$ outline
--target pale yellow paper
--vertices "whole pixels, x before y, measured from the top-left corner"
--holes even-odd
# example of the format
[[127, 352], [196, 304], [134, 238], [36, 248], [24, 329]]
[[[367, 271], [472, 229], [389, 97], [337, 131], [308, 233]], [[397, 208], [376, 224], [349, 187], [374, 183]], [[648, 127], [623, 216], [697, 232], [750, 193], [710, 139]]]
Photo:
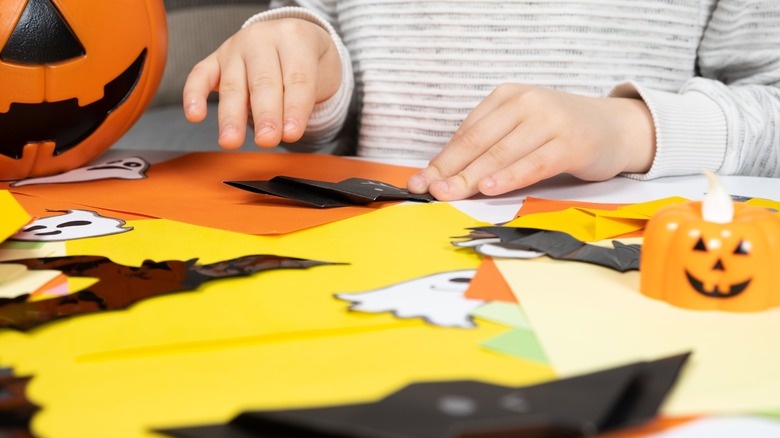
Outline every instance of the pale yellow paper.
[[527, 384], [553, 378], [550, 367], [481, 349], [480, 343], [505, 331], [505, 326], [481, 320], [475, 329], [438, 328], [417, 319], [399, 319], [389, 314], [370, 314], [348, 311], [349, 303], [333, 298], [334, 293], [365, 291], [440, 271], [477, 268], [481, 259], [471, 251], [454, 249], [449, 236], [459, 235], [476, 221], [447, 204], [398, 205], [285, 236], [251, 236], [163, 220], [130, 221], [133, 232], [68, 242], [68, 253], [105, 255], [122, 264], [139, 264], [147, 257], [155, 260], [200, 258], [203, 264], [254, 253], [268, 253], [347, 263], [300, 270], [283, 270], [206, 283], [199, 290], [149, 299], [126, 310], [79, 317], [46, 325], [27, 334], [0, 332], [0, 365], [13, 366], [18, 373], [35, 375], [28, 391], [32, 400], [47, 407], [33, 419], [33, 430], [45, 437], [109, 436], [113, 438], [152, 436], [149, 428], [182, 426], [226, 421], [243, 409], [276, 408], [371, 401], [415, 380], [476, 379], [503, 384]]
[[28, 270], [24, 265], [9, 263], [0, 264], [0, 298], [15, 298], [21, 295], [33, 293], [41, 287], [59, 275], [60, 271], [44, 270]]
[[0, 243], [15, 233], [28, 222], [32, 219], [27, 212], [21, 206], [8, 190], [0, 190]]
[[622, 274], [599, 266], [541, 258], [532, 260], [496, 260], [497, 265], [520, 301], [542, 346], [554, 368], [563, 375], [573, 375], [640, 360], [651, 360], [688, 351], [693, 352], [680, 380], [663, 408], [666, 414], [674, 415], [752, 412], [780, 408], [780, 344], [775, 339], [780, 330], [780, 309], [750, 314], [682, 310], [641, 295], [638, 290], [639, 275], [636, 271]]
[[16, 260], [29, 258], [50, 257], [65, 255], [65, 242], [24, 242], [8, 240], [4, 242], [0, 243], [0, 261]]

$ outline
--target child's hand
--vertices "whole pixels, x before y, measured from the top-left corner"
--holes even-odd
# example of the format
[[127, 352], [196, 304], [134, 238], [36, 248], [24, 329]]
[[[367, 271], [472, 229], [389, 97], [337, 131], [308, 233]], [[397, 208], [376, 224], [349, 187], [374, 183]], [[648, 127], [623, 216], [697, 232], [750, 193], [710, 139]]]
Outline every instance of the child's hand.
[[273, 147], [282, 142], [294, 142], [301, 138], [315, 103], [323, 101], [335, 94], [341, 82], [341, 64], [337, 50], [326, 30], [315, 24], [301, 19], [279, 19], [250, 25], [233, 35], [217, 50], [195, 66], [188, 77], [183, 90], [183, 103], [186, 118], [192, 122], [201, 122], [207, 115], [206, 99], [211, 91], [219, 91], [218, 117], [220, 146], [229, 149], [239, 148], [244, 142], [249, 108], [253, 117], [255, 143], [262, 147]]
[[486, 195], [497, 195], [526, 186], [561, 173], [569, 173], [585, 180], [604, 180], [623, 172], [645, 172], [649, 170], [655, 151], [654, 127], [650, 113], [643, 101], [629, 98], [594, 98], [517, 84], [501, 85], [474, 109], [441, 152], [431, 161], [428, 167], [410, 178], [407, 189], [415, 193], [429, 192], [438, 199], [443, 201], [463, 199], [480, 192]]

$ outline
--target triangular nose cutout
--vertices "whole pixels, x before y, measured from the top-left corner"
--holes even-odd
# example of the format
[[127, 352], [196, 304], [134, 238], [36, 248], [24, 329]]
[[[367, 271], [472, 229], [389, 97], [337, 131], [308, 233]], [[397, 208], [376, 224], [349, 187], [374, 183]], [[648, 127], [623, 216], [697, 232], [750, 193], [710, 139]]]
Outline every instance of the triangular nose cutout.
[[61, 62], [84, 55], [85, 50], [59, 12], [50, 0], [29, 0], [21, 16], [0, 55], [0, 59], [10, 62], [41, 65]]

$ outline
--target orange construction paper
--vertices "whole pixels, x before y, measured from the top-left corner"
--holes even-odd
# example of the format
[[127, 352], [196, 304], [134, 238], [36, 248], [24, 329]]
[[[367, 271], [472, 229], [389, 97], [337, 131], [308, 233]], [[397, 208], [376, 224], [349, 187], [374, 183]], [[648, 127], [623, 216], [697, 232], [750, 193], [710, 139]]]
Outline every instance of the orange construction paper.
[[83, 210], [87, 209], [95, 212], [105, 217], [110, 217], [127, 221], [155, 218], [148, 216], [140, 215], [127, 212], [119, 212], [96, 207], [86, 207], [76, 203], [36, 196], [30, 196], [19, 193], [14, 193], [17, 200], [31, 216], [38, 218], [51, 216], [58, 214], [51, 211]]
[[516, 214], [514, 218], [530, 214], [553, 212], [565, 210], [569, 208], [585, 208], [607, 210], [613, 210], [631, 204], [611, 203], [597, 203], [580, 201], [562, 200], [557, 200], [538, 198], [527, 196], [521, 207]]
[[144, 216], [169, 219], [197, 225], [250, 234], [283, 234], [370, 212], [390, 203], [374, 203], [364, 206], [319, 209], [305, 206], [293, 201], [243, 191], [226, 185], [222, 181], [237, 180], [267, 180], [280, 175], [335, 182], [351, 177], [374, 179], [405, 188], [406, 181], [417, 169], [320, 154], [238, 152], [227, 154], [220, 152], [196, 152], [154, 165], [147, 171], [148, 178], [139, 180], [124, 180], [114, 179], [64, 184], [33, 185], [9, 188], [12, 192], [78, 204], [84, 209], [98, 208]]
[[494, 263], [493, 259], [489, 257], [485, 257], [480, 265], [464, 295], [466, 298], [483, 300], [488, 301], [499, 301], [513, 303], [518, 302], [513, 292]]

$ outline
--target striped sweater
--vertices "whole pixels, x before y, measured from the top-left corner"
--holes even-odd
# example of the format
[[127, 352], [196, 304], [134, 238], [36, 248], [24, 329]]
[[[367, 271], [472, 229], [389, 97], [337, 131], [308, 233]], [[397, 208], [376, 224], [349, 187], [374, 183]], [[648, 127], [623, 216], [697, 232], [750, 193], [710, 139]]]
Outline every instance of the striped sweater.
[[336, 95], [316, 106], [303, 141], [326, 142], [339, 132], [352, 109], [359, 123], [358, 152], [360, 156], [430, 159], [443, 147], [462, 121], [479, 102], [501, 83], [525, 83], [586, 95], [642, 98], [650, 109], [656, 129], [656, 155], [649, 173], [629, 175], [639, 179], [696, 173], [705, 168], [724, 174], [780, 176], [780, 0], [312, 0], [273, 0], [270, 9], [249, 19], [246, 23], [292, 16], [318, 23], [329, 31], [341, 54], [343, 70], [342, 85]]

